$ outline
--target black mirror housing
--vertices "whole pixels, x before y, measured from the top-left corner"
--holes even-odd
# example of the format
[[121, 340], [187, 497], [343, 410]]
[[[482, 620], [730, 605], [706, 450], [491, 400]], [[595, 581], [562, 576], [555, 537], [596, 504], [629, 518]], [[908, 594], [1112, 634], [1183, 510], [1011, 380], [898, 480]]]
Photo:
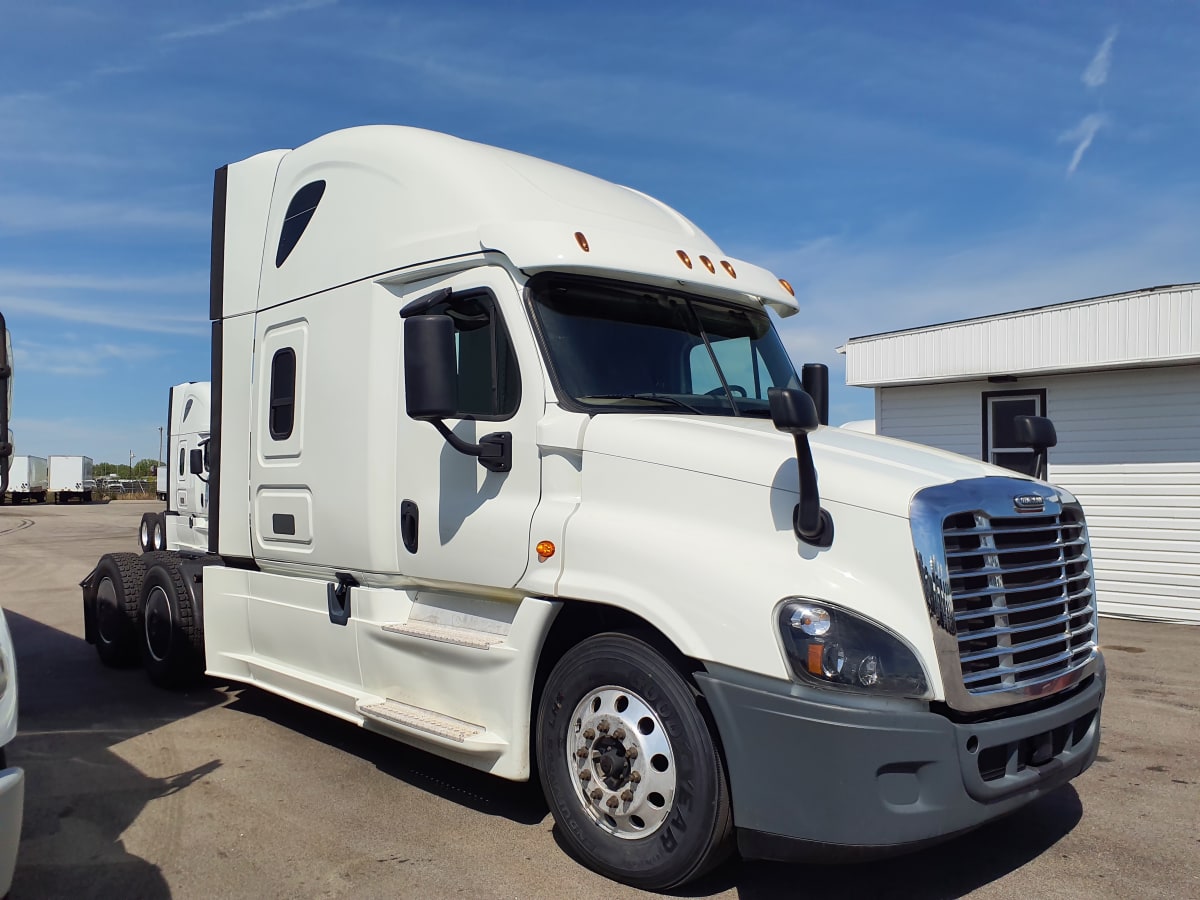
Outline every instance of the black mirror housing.
[[406, 411], [411, 418], [428, 421], [451, 417], [457, 409], [457, 364], [454, 337], [454, 325], [449, 317], [442, 315], [417, 315], [404, 320], [404, 364]]
[[198, 447], [189, 451], [189, 470], [192, 475], [202, 475], [204, 471], [204, 451]]
[[777, 430], [795, 435], [806, 434], [815, 430], [820, 423], [816, 406], [811, 398], [806, 392], [793, 388], [773, 388], [768, 388], [768, 398], [772, 420]]
[[1015, 440], [1018, 446], [1029, 447], [1037, 452], [1057, 445], [1056, 429], [1050, 419], [1038, 416], [1015, 416], [1014, 421]]

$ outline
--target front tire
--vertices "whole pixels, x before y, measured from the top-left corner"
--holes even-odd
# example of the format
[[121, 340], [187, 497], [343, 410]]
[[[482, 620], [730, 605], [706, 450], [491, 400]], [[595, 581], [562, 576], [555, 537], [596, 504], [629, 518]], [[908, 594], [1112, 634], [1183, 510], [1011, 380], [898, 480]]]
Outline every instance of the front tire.
[[732, 848], [732, 819], [723, 762], [697, 702], [698, 693], [673, 665], [648, 643], [622, 634], [609, 633], [589, 638], [567, 652], [550, 673], [541, 699], [536, 732], [536, 747], [541, 784], [564, 842], [584, 864], [607, 877], [647, 890], [667, 890], [696, 878], [723, 860]]
[[152, 544], [149, 549], [163, 551], [167, 550], [167, 543], [165, 533], [166, 529], [165, 524], [165, 515], [161, 513], [150, 514], [150, 521], [152, 532], [151, 538]]
[[138, 537], [139, 546], [144, 553], [154, 549], [153, 542], [153, 530], [154, 514], [150, 513], [143, 513], [139, 526]]
[[137, 631], [139, 599], [146, 570], [138, 555], [130, 553], [116, 553], [103, 556], [97, 565], [93, 601], [94, 620], [96, 624], [96, 650], [102, 662], [109, 667], [127, 667], [136, 663], [139, 658]]
[[183, 572], [177, 560], [160, 557], [147, 571], [140, 596], [138, 621], [143, 664], [151, 680], [159, 686], [174, 689], [185, 688], [196, 683], [204, 673], [204, 646], [201, 620], [188, 592]]

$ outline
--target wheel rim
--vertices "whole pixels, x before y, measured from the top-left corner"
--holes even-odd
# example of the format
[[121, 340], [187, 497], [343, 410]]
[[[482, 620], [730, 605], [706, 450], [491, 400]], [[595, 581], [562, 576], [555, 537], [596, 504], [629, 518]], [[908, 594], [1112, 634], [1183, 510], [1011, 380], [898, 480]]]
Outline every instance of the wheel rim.
[[676, 760], [664, 727], [657, 713], [637, 694], [617, 686], [606, 686], [587, 693], [576, 707], [570, 721], [571, 732], [566, 743], [566, 761], [582, 806], [603, 830], [621, 839], [644, 838], [658, 830], [670, 815], [676, 788]]
[[146, 645], [152, 657], [157, 661], [162, 662], [168, 659], [172, 641], [172, 615], [170, 599], [161, 587], [153, 587], [147, 596], [144, 613]]
[[97, 627], [100, 639], [106, 644], [112, 644], [118, 639], [124, 618], [121, 606], [118, 600], [115, 586], [110, 578], [104, 576], [97, 586], [96, 598], [97, 620]]
[[150, 546], [150, 537], [149, 528], [146, 522], [143, 521], [140, 528], [140, 542], [143, 549], [148, 549]]
[[165, 543], [163, 536], [162, 527], [156, 523], [154, 527], [154, 549], [160, 550], [165, 548]]

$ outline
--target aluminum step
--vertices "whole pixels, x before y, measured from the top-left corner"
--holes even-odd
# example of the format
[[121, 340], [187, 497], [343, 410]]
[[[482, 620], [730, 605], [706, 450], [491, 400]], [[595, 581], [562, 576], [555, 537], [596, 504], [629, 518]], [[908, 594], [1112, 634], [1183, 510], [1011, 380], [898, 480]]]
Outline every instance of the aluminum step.
[[465, 745], [481, 748], [485, 746], [501, 747], [507, 744], [482, 726], [440, 714], [436, 712], [389, 699], [384, 702], [358, 706], [359, 712], [366, 717], [393, 727], [420, 732]]
[[504, 642], [505, 636], [471, 629], [420, 621], [383, 625], [382, 630], [389, 633], [458, 645], [475, 649], [486, 650]]

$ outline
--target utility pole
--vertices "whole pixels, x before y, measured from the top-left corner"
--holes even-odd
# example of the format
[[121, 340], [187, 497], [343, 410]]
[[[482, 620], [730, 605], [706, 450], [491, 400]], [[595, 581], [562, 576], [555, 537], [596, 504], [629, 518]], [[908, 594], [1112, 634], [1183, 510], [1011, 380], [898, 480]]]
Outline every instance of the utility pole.
[[163, 427], [159, 426], [158, 428], [160, 436], [158, 456], [156, 458], [156, 468], [163, 463]]

